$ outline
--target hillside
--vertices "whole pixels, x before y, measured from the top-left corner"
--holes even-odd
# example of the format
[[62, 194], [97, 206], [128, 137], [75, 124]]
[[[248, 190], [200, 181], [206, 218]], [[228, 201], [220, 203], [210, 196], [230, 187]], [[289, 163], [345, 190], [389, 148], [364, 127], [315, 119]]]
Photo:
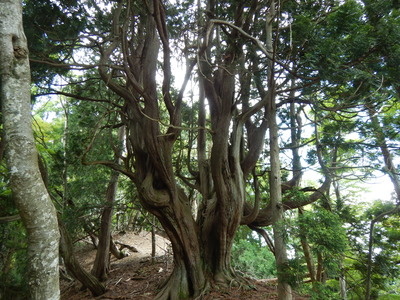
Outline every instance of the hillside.
[[[116, 235], [115, 240], [132, 247], [136, 248], [138, 252], [134, 252], [128, 249], [125, 249], [129, 255], [124, 259], [118, 260], [112, 257], [111, 269], [109, 278], [106, 283], [107, 291], [104, 295], [95, 298], [86, 290], [81, 290], [81, 286], [79, 282], [63, 280], [61, 285], [62, 293], [61, 300], [105, 299], [153, 299], [157, 292], [172, 270], [172, 255], [169, 241], [161, 236], [156, 235], [156, 258], [153, 264], [151, 260], [151, 235], [148, 231], [139, 233], [127, 232], [127, 233]], [[276, 282], [273, 280], [252, 280], [254, 289], [246, 289], [242, 287], [232, 287], [222, 290], [212, 292], [205, 296], [205, 300], [218, 299], [230, 299], [234, 300], [253, 299], [257, 300], [266, 299], [277, 299], [276, 294]], [[96, 251], [91, 244], [80, 245], [76, 253], [79, 260], [85, 268], [89, 270], [94, 260]], [[295, 300], [308, 299], [296, 295]]]

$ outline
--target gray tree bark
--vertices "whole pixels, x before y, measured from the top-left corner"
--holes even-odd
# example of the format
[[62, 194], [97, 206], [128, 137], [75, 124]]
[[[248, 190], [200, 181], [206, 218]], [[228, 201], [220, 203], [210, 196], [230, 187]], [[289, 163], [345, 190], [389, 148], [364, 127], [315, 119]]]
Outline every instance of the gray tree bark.
[[[284, 210], [282, 202], [282, 186], [280, 166], [280, 159], [279, 154], [280, 152], [277, 120], [277, 114], [275, 90], [276, 84], [274, 70], [274, 62], [271, 60], [268, 61], [269, 76], [268, 85], [268, 104], [267, 115], [269, 123], [270, 157], [271, 170], [270, 177], [270, 200], [271, 206], [274, 212], [275, 218], [273, 226], [275, 253], [275, 259], [277, 268], [278, 286], [278, 300], [292, 300], [292, 290], [290, 285], [287, 280], [288, 264], [288, 260], [286, 248], [286, 230], [284, 222]], [[273, 31], [272, 26], [276, 11], [275, 2], [271, 0], [271, 5], [268, 13], [266, 17], [266, 49], [272, 56], [275, 51], [273, 41]]]
[[279, 156], [278, 131], [277, 129], [275, 105], [274, 101], [271, 105], [270, 110], [268, 115], [270, 124], [269, 128], [270, 130], [270, 161], [271, 165], [270, 186], [270, 199], [272, 206], [275, 211], [275, 221], [273, 225], [275, 252], [275, 257], [278, 275], [278, 300], [292, 300], [292, 290], [290, 285], [287, 281], [288, 264], [288, 260], [286, 248], [286, 229], [284, 223], [284, 210], [282, 202], [281, 183], [280, 161]]
[[36, 150], [31, 122], [30, 91], [30, 71], [27, 44], [22, 25], [22, 6], [20, 0], [0, 0], [0, 72], [1, 92], [0, 96], [6, 147], [6, 156], [11, 180], [10, 184], [17, 207], [28, 234], [28, 251], [30, 266], [28, 283], [30, 288], [30, 299], [45, 300], [59, 299], [60, 295], [59, 286], [59, 272], [58, 268], [59, 256], [59, 234], [55, 209], [47, 192], [39, 171], [37, 150]]

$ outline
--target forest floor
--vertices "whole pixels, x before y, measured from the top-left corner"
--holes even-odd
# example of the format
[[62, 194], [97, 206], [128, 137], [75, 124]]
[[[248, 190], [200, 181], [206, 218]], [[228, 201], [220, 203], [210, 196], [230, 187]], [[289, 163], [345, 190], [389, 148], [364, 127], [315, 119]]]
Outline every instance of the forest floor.
[[[61, 283], [61, 300], [76, 300], [99, 299], [106, 300], [117, 299], [122, 300], [129, 299], [146, 300], [153, 299], [163, 282], [168, 278], [173, 266], [170, 242], [166, 239], [160, 236], [156, 235], [156, 256], [153, 263], [151, 257], [151, 233], [147, 232], [136, 233], [130, 232], [113, 236], [114, 240], [135, 248], [139, 252], [133, 252], [134, 249], [124, 249], [129, 255], [119, 261], [112, 256], [109, 278], [105, 283], [108, 292], [98, 297], [93, 297], [88, 290], [82, 290], [80, 282], [70, 281], [63, 279]], [[252, 280], [253, 289], [234, 287], [213, 291], [205, 296], [203, 300], [243, 300], [252, 299], [256, 300], [267, 299], [277, 299], [276, 280]], [[79, 246], [76, 250], [76, 256], [84, 268], [89, 271], [93, 263], [96, 252], [92, 244], [86, 243]], [[295, 295], [294, 300], [304, 300], [309, 298]]]

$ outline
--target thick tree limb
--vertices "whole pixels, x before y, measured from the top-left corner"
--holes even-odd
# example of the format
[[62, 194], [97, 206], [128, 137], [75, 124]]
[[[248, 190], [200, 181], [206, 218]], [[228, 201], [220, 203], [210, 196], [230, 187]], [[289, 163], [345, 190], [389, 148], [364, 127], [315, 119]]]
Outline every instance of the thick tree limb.
[[[283, 210], [289, 210], [296, 209], [315, 202], [316, 201], [324, 197], [325, 193], [328, 191], [331, 184], [331, 179], [327, 178], [324, 182], [320, 187], [316, 189], [312, 188], [307, 188], [303, 191], [314, 191], [312, 194], [302, 200], [296, 199], [292, 199], [283, 201]], [[258, 227], [269, 226], [273, 224], [274, 220], [274, 211], [270, 204], [264, 208], [259, 210], [259, 213], [257, 217], [253, 222], [248, 225], [250, 226], [254, 226]], [[253, 208], [247, 201], [244, 205], [244, 209], [243, 211], [244, 215], [250, 214]]]
[[260, 200], [261, 198], [259, 184], [257, 176], [255, 173], [255, 170], [253, 170], [254, 191], [255, 193], [255, 201], [254, 206], [250, 213], [247, 215], [243, 215], [242, 219], [241, 220], [241, 225], [244, 225], [252, 223], [257, 217], [260, 207]]

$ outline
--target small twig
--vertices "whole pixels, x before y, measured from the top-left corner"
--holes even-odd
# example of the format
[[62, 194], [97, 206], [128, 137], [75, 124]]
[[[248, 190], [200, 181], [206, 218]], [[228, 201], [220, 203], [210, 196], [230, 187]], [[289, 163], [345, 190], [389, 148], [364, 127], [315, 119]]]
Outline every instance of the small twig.
[[119, 284], [121, 282], [122, 278], [122, 277], [113, 285], [115, 286]]

